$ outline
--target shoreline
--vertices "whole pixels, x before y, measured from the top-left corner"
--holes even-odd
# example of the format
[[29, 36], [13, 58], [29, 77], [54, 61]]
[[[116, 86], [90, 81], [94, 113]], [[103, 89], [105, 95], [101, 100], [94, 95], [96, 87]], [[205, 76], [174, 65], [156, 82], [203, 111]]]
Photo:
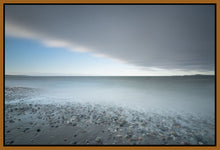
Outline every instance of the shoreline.
[[208, 122], [192, 116], [184, 116], [176, 115], [170, 116], [166, 114], [159, 114], [151, 112], [143, 112], [117, 106], [106, 106], [97, 104], [81, 103], [75, 103], [77, 102], [62, 104], [29, 104], [23, 101], [15, 103], [9, 103], [5, 104], [5, 145], [84, 145], [215, 145], [215, 127], [214, 122]]

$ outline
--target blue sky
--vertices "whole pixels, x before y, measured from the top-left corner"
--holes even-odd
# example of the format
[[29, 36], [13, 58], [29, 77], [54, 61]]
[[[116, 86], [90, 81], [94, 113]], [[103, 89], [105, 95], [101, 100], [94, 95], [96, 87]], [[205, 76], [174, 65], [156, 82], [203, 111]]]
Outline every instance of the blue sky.
[[201, 74], [214, 75], [215, 61], [215, 9], [214, 5], [6, 5], [5, 10], [5, 74], [28, 75], [76, 75], [133, 76], [154, 76], [187, 75]]
[[78, 52], [70, 51], [64, 48], [49, 47], [35, 40], [29, 39], [6, 36], [5, 41], [5, 66], [6, 74], [13, 74], [36, 75], [116, 75], [120, 75], [126, 72], [126, 69], [132, 68], [131, 66], [109, 59], [100, 57], [96, 57], [91, 54], [87, 52]]

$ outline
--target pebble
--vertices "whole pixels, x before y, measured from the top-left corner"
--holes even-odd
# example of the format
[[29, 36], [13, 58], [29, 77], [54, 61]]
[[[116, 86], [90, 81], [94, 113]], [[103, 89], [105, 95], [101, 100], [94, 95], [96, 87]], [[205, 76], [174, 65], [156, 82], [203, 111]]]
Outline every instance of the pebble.
[[198, 142], [199, 145], [203, 145], [203, 143], [202, 142]]
[[130, 129], [127, 133], [128, 135], [132, 135], [133, 133]]
[[122, 138], [122, 135], [119, 134], [115, 136], [118, 138]]
[[131, 137], [128, 135], [126, 135], [125, 138], [127, 138], [127, 139]]
[[142, 137], [138, 137], [138, 140], [141, 141], [142, 139]]
[[146, 126], [146, 123], [144, 122], [140, 124], [143, 126]]
[[86, 133], [85, 129], [84, 131], [83, 129], [82, 133]]
[[37, 132], [40, 132], [40, 129], [37, 129]]
[[77, 144], [76, 140], [73, 144]]
[[87, 140], [84, 142], [87, 144], [89, 144], [89, 141]]
[[8, 121], [11, 123], [12, 123], [16, 122], [13, 120]]
[[123, 120], [119, 123], [121, 127], [125, 125], [126, 124], [126, 120]]
[[23, 132], [27, 132], [25, 131], [29, 130], [29, 128], [25, 128]]
[[67, 138], [64, 138], [64, 141], [67, 141]]
[[176, 136], [177, 135], [176, 132], [171, 132], [171, 136], [172, 135]]
[[96, 137], [95, 141], [98, 143], [101, 143], [102, 141], [101, 137]]

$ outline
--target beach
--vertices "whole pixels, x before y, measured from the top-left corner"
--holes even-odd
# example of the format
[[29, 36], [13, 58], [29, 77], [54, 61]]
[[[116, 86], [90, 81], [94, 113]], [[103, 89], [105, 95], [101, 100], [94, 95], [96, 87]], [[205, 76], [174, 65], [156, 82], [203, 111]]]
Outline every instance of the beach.
[[74, 103], [62, 105], [46, 104], [27, 104], [20, 102], [22, 103], [8, 104], [5, 105], [5, 144], [8, 145], [212, 145], [215, 143], [214, 138], [214, 124], [210, 124], [206, 120], [202, 120], [194, 116], [190, 116], [187, 118], [180, 115], [175, 116], [171, 116], [159, 114], [140, 112], [135, 110], [118, 107], [87, 104]]

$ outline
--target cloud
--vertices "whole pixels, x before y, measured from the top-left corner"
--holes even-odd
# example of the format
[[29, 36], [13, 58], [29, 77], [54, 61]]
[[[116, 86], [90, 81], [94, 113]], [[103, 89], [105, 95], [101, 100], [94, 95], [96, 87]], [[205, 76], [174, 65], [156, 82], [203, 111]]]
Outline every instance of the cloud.
[[70, 47], [67, 45], [69, 44], [63, 41], [51, 40], [47, 40], [49, 41], [45, 41], [44, 44], [49, 47]]
[[204, 72], [214, 72], [215, 58], [215, 24], [214, 5], [6, 5], [5, 10], [5, 27], [6, 35], [24, 38], [30, 38], [40, 41], [50, 47], [62, 47], [72, 51], [81, 52], [88, 52], [97, 57], [103, 57], [145, 68], [153, 68], [157, 70], [178, 70], [193, 72], [197, 71]]
[[59, 47], [65, 48], [72, 51], [79, 52], [87, 52], [91, 51], [90, 49], [84, 46], [80, 46], [72, 43], [72, 44], [66, 42], [61, 40], [45, 40], [43, 41], [42, 41], [46, 46], [51, 47], [56, 47], [61, 48]]
[[38, 39], [39, 37], [39, 35], [35, 33], [33, 32], [35, 31], [31, 31], [23, 27], [21, 27], [15, 23], [11, 22], [11, 21], [6, 19], [5, 24], [5, 32], [7, 36], [11, 36], [21, 38], [29, 38]]

